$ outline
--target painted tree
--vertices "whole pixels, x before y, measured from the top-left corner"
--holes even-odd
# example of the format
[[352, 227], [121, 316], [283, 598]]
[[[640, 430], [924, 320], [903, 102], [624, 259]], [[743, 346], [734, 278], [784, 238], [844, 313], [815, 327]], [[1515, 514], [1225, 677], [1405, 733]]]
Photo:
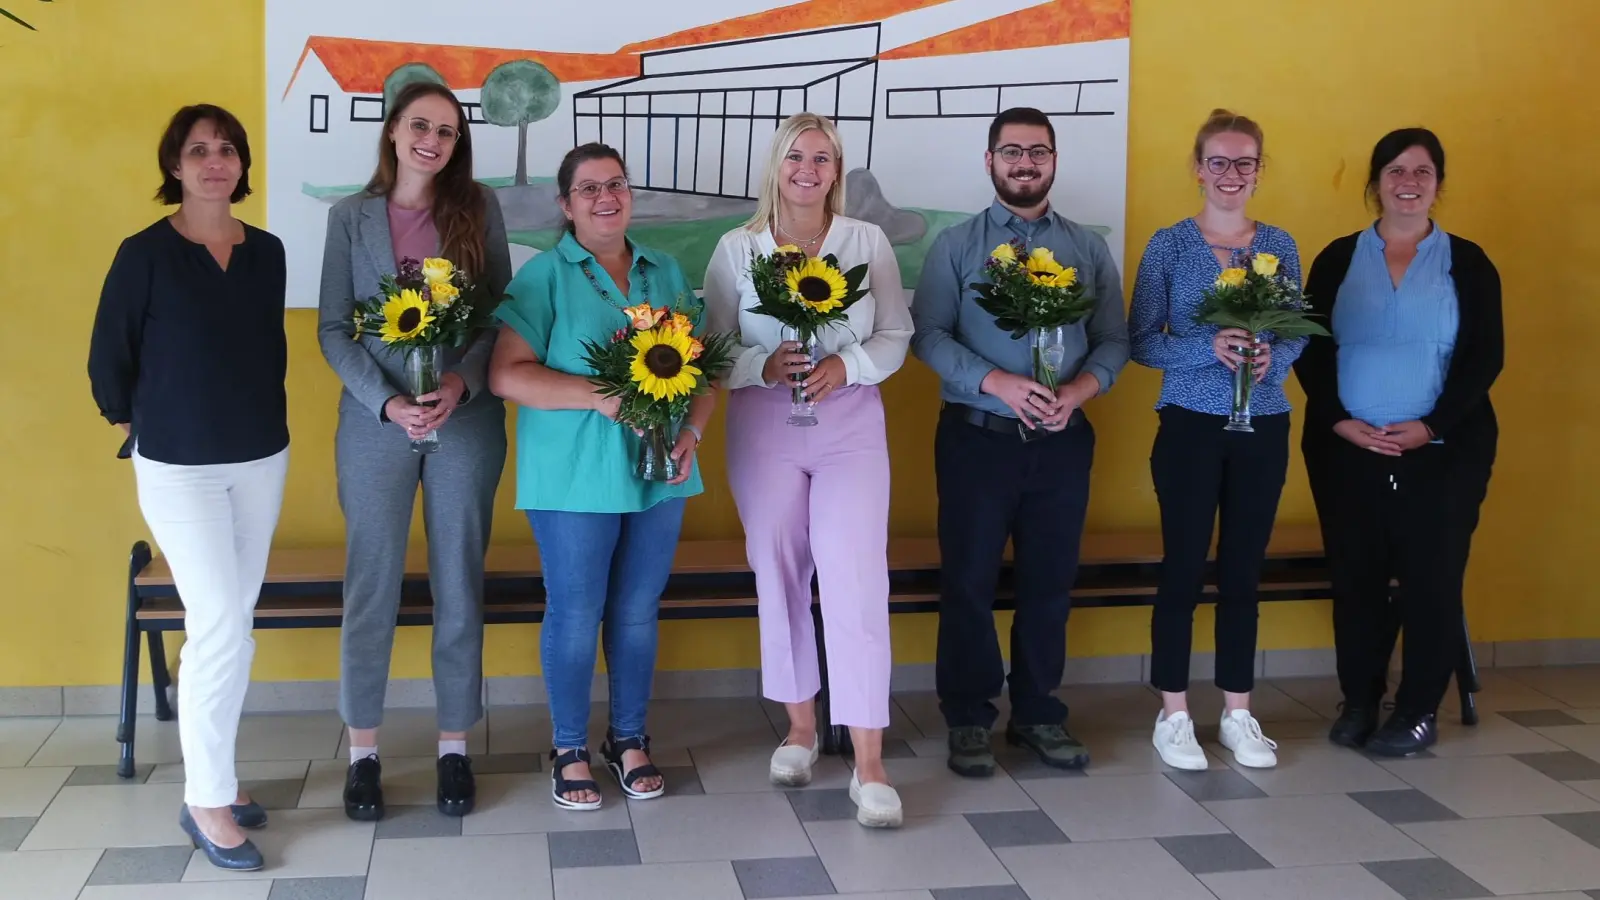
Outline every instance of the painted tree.
[[514, 184], [527, 185], [527, 125], [550, 116], [560, 104], [560, 87], [558, 79], [545, 66], [527, 59], [507, 62], [493, 69], [485, 79], [480, 98], [483, 115], [486, 121], [497, 126], [518, 128], [518, 145]]
[[383, 84], [384, 108], [386, 116], [392, 110], [394, 102], [400, 91], [410, 84], [416, 82], [428, 82], [447, 87], [444, 77], [430, 66], [420, 62], [410, 62], [397, 68], [387, 76]]

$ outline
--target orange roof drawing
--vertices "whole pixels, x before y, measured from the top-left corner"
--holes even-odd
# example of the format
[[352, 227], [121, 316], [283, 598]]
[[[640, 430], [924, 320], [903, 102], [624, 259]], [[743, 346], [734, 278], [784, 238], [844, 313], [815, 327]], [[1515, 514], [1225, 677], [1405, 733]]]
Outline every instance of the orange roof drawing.
[[505, 62], [523, 59], [533, 60], [545, 66], [562, 82], [583, 82], [633, 77], [639, 75], [639, 59], [630, 53], [603, 54], [550, 52], [537, 50], [482, 48], [315, 36], [308, 39], [284, 93], [286, 98], [308, 55], [314, 51], [344, 93], [382, 94], [384, 78], [399, 66], [412, 62], [426, 63], [438, 71], [452, 90], [480, 88], [489, 72]]
[[883, 60], [904, 59], [1050, 46], [1123, 38], [1130, 34], [1130, 0], [1051, 0], [1046, 3], [1020, 10], [883, 52], [879, 57]]
[[842, 26], [882, 21], [900, 14], [942, 4], [949, 0], [803, 0], [794, 4], [692, 28], [649, 40], [627, 44], [619, 51], [636, 53]]

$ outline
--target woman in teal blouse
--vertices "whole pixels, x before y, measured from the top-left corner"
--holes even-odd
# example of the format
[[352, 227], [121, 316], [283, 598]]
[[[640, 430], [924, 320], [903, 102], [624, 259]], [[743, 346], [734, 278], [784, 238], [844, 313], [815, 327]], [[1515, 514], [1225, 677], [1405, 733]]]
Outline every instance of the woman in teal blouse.
[[601, 754], [630, 799], [648, 799], [663, 794], [663, 779], [650, 760], [645, 721], [656, 655], [658, 603], [672, 566], [686, 498], [703, 491], [694, 456], [714, 406], [714, 393], [696, 397], [673, 449], [681, 474], [671, 482], [646, 482], [634, 473], [638, 436], [614, 421], [619, 401], [602, 396], [586, 378], [594, 371], [584, 362], [584, 341], [605, 342], [629, 321], [622, 308], [642, 303], [677, 307], [700, 327], [702, 307], [673, 258], [626, 239], [632, 197], [621, 157], [611, 147], [591, 142], [568, 153], [557, 172], [558, 201], [570, 224], [557, 246], [529, 261], [514, 278], [497, 313], [503, 325], [490, 368], [492, 392], [517, 404], [517, 507], [526, 511], [540, 550], [547, 601], [540, 646], [553, 723], [552, 799], [564, 809], [597, 809], [602, 801], [589, 770], [588, 723], [597, 638], [603, 637], [610, 687], [610, 727]]

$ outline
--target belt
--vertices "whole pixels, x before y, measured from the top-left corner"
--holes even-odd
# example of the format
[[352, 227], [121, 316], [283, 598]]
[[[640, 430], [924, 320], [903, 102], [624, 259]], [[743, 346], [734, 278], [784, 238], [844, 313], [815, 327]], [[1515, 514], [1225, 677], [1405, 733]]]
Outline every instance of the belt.
[[[1029, 429], [1014, 417], [999, 415], [975, 407], [954, 403], [945, 403], [941, 415], [950, 416], [967, 424], [987, 430], [1016, 437], [1023, 441], [1029, 441], [1065, 432], [1050, 432], [1039, 429]], [[1081, 409], [1075, 409], [1069, 417], [1066, 428], [1074, 428], [1087, 420]]]

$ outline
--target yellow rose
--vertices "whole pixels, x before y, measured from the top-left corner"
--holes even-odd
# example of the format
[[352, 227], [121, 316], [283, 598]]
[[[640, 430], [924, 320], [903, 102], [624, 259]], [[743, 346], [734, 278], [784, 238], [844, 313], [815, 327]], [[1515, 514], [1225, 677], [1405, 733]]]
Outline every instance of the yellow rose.
[[459, 296], [461, 291], [448, 281], [430, 283], [429, 288], [433, 305], [439, 308], [448, 308]]
[[797, 245], [791, 244], [785, 244], [777, 247], [775, 252], [782, 254], [793, 254], [801, 252]]
[[1275, 255], [1268, 253], [1259, 253], [1254, 255], [1252, 262], [1252, 267], [1255, 273], [1263, 277], [1271, 278], [1276, 275], [1279, 265], [1279, 260]]
[[996, 247], [990, 255], [991, 258], [1003, 262], [1015, 262], [1017, 257], [1014, 248], [1008, 243], [1004, 243]]
[[1221, 287], [1238, 287], [1243, 285], [1246, 279], [1246, 271], [1242, 268], [1232, 267], [1223, 270], [1221, 276], [1217, 279], [1216, 286]]
[[449, 281], [454, 273], [454, 266], [449, 260], [441, 258], [425, 258], [422, 265], [422, 271], [425, 281], [431, 285]]

